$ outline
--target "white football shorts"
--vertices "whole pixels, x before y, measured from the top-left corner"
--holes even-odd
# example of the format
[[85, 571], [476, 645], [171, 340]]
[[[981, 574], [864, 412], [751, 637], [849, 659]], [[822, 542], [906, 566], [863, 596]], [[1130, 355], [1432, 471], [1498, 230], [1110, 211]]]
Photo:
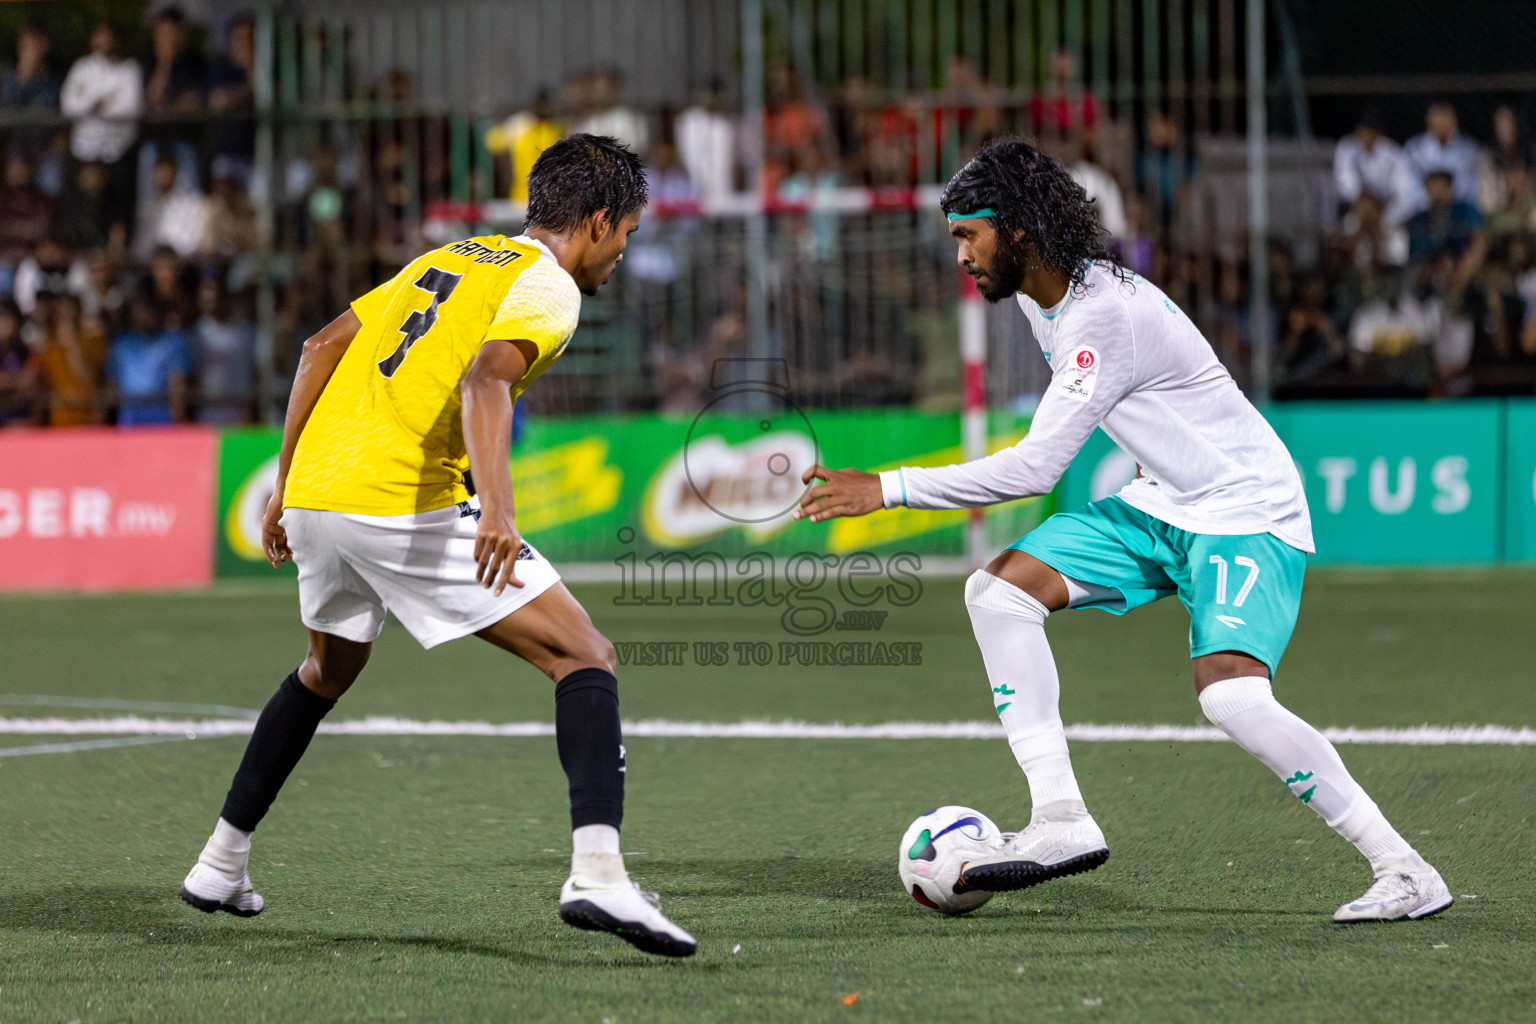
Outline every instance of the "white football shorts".
[[297, 566], [302, 621], [308, 628], [357, 642], [373, 642], [382, 630], [386, 612], [393, 613], [425, 649], [471, 634], [525, 606], [560, 580], [557, 570], [525, 540], [514, 570], [523, 587], [507, 586], [499, 597], [476, 580], [475, 540], [479, 512], [478, 503], [470, 502], [422, 513], [386, 517], [288, 507], [281, 518]]

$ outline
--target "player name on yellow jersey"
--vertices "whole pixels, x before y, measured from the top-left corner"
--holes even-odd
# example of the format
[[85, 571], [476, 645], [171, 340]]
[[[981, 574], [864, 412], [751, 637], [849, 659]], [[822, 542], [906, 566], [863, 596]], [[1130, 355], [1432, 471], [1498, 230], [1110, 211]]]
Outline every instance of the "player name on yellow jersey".
[[550, 251], [532, 238], [491, 235], [463, 240], [420, 256], [394, 277], [351, 304], [362, 325], [323, 391], [299, 439], [284, 494], [284, 506], [380, 515], [402, 515], [446, 507], [469, 498], [463, 480], [469, 464], [462, 431], [460, 384], [484, 343], [493, 340], [527, 340], [537, 348], [537, 357], [513, 392], [514, 399], [560, 355], [577, 325], [581, 292]]

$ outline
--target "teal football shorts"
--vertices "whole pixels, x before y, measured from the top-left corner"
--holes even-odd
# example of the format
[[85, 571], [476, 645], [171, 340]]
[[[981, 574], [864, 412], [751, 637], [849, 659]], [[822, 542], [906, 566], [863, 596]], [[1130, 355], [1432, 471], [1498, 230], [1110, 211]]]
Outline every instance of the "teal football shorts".
[[1146, 514], [1117, 497], [1109, 497], [1068, 513], [1055, 514], [1009, 547], [1030, 554], [1067, 577], [1118, 593], [1084, 602], [1073, 607], [1097, 607], [1118, 615], [1176, 593], [1190, 615], [1190, 653], [1192, 658], [1227, 650], [1243, 652], [1266, 664], [1273, 676], [1293, 631], [1298, 613], [1307, 555], [1270, 534], [1216, 535], [1187, 532]]

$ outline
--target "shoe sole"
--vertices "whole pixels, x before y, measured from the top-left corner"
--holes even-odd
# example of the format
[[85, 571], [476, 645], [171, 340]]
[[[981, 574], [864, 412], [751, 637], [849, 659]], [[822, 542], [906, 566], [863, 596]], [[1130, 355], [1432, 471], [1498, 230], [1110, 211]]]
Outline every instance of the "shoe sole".
[[656, 932], [639, 925], [621, 921], [589, 900], [578, 900], [560, 904], [559, 915], [566, 924], [584, 930], [609, 932], [647, 953], [678, 958], [692, 956], [696, 951], [696, 945], [682, 942], [664, 933]]
[[256, 916], [263, 912], [265, 906], [256, 910], [248, 910], [217, 900], [198, 896], [183, 886], [178, 893], [179, 900], [204, 913], [211, 913], [222, 911], [238, 917], [247, 918]]
[[1029, 861], [1005, 861], [964, 867], [953, 889], [957, 894], [972, 891], [1005, 892], [1028, 888], [1055, 879], [1091, 871], [1103, 865], [1109, 857], [1108, 849], [1104, 848], [1048, 866]]
[[1413, 920], [1421, 920], [1439, 914], [1454, 904], [1454, 898], [1447, 895], [1443, 902], [1413, 911], [1395, 918], [1353, 918], [1341, 920], [1335, 919], [1335, 923], [1348, 924], [1385, 923], [1394, 921]]

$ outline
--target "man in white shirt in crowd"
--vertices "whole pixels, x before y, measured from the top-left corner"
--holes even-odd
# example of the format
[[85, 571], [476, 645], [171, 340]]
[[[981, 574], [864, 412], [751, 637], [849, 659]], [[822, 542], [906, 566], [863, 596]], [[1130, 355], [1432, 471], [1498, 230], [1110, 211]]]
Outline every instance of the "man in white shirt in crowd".
[[207, 198], [196, 189], [187, 187], [180, 177], [177, 159], [168, 147], [154, 160], [147, 195], [138, 203], [137, 228], [132, 250], [139, 259], [147, 261], [159, 246], [168, 246], [185, 258], [197, 253], [204, 240], [209, 210]]
[[1191, 616], [1190, 644], [1196, 690], [1205, 717], [1278, 775], [1288, 788], [1369, 860], [1376, 879], [1363, 896], [1337, 908], [1335, 921], [1418, 919], [1448, 908], [1453, 901], [1441, 877], [1392, 826], [1347, 770], [1329, 740], [1275, 701], [1270, 683], [1295, 624], [1312, 533], [1302, 482], [1282, 441], [1240, 391], [1197, 328], [1159, 289], [1120, 266], [1109, 255], [1090, 200], [1059, 163], [1019, 140], [989, 142], [949, 183], [941, 199], [962, 265], [989, 302], [1016, 296], [1054, 373], [1025, 438], [1012, 448], [964, 464], [872, 474], [813, 466], [804, 477], [827, 482], [809, 488], [796, 514], [818, 522], [898, 506], [929, 509], [975, 507], [1049, 493], [1094, 428], [1101, 428], [1142, 467], [1138, 478], [1116, 495], [1049, 519], [968, 579], [966, 599], [1001, 722], [1029, 785], [1033, 812], [1028, 826], [963, 868], [956, 890], [1009, 891], [1096, 868], [1109, 858], [1104, 834], [1087, 810], [1071, 766], [1058, 704], [1060, 683], [1043, 627], [1048, 614], [1064, 608], [1095, 607], [1118, 614], [1176, 593]]
[[734, 183], [736, 148], [736, 124], [724, 110], [724, 85], [718, 78], [712, 80], [705, 96], [697, 103], [682, 111], [676, 119], [675, 132], [678, 153], [689, 176], [698, 188], [701, 198], [706, 204], [720, 200], [735, 191]]
[[63, 115], [75, 119], [70, 136], [70, 152], [81, 163], [100, 162], [109, 168], [108, 194], [114, 203], [131, 202], [133, 179], [130, 152], [139, 132], [137, 121], [144, 109], [144, 92], [141, 67], [137, 61], [119, 56], [116, 30], [107, 22], [97, 23], [90, 38], [90, 52], [74, 62], [64, 81], [59, 102]]
[[1413, 187], [1408, 211], [1410, 215], [1428, 207], [1429, 199], [1422, 183], [1431, 171], [1442, 170], [1451, 174], [1456, 199], [1465, 201], [1476, 207], [1481, 203], [1481, 149], [1473, 140], [1459, 133], [1457, 113], [1450, 103], [1440, 102], [1429, 105], [1426, 116], [1426, 131], [1408, 140], [1404, 147], [1404, 153], [1409, 169], [1409, 178]]
[[1416, 197], [1415, 183], [1411, 181], [1403, 148], [1383, 134], [1381, 116], [1377, 108], [1368, 107], [1362, 111], [1354, 131], [1339, 140], [1334, 153], [1334, 182], [1340, 203], [1352, 210], [1363, 194], [1373, 196], [1384, 204], [1383, 221], [1389, 226], [1398, 226], [1412, 213], [1409, 205]]

